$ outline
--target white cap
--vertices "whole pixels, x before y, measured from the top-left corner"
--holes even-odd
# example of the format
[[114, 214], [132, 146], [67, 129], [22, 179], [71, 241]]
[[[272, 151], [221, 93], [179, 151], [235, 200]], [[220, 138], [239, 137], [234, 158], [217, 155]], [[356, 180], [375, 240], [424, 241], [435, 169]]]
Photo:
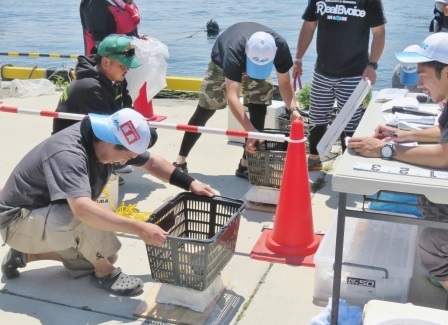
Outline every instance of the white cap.
[[269, 77], [273, 66], [273, 61], [277, 50], [275, 41], [272, 35], [268, 33], [264, 32], [255, 32], [249, 39], [246, 44], [246, 71], [249, 77], [256, 79], [265, 79]]
[[436, 9], [440, 12], [443, 12], [444, 10], [443, 6], [441, 5], [444, 4], [448, 4], [448, 0], [435, 0], [435, 5]]
[[[400, 62], [401, 67], [402, 71], [406, 72], [407, 73], [412, 73], [417, 72], [417, 64], [415, 63], [408, 63]], [[404, 52], [416, 52], [420, 50], [420, 45], [415, 44], [407, 47], [402, 51]]]
[[151, 137], [149, 125], [144, 117], [139, 113], [133, 109], [129, 108], [124, 108], [111, 115], [102, 115], [92, 113], [88, 114], [90, 119], [93, 131], [96, 137], [105, 142], [122, 145], [129, 150], [137, 154], [143, 154], [148, 148]]
[[433, 61], [437, 61], [448, 65], [448, 33], [434, 33], [426, 38], [420, 46], [411, 52], [401, 52], [395, 53], [396, 58], [403, 63], [420, 63]]

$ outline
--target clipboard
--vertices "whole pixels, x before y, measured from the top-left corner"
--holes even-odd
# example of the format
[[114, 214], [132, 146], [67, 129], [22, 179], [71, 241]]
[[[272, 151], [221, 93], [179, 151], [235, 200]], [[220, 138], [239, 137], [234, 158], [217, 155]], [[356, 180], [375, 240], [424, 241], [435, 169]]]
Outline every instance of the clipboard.
[[367, 80], [361, 79], [361, 80], [349, 98], [344, 105], [341, 110], [328, 129], [320, 141], [317, 146], [318, 151], [320, 156], [323, 157], [329, 153], [333, 145], [353, 116], [357, 109], [364, 99], [372, 87], [370, 80], [366, 79]]

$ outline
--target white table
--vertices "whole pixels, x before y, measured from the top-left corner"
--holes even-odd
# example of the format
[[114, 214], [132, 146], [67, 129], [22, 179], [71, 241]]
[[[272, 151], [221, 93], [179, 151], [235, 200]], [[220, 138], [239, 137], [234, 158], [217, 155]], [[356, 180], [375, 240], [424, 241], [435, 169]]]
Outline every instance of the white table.
[[[437, 203], [448, 204], [448, 173], [436, 171], [396, 161], [389, 161], [378, 158], [363, 158], [348, 148], [343, 155], [332, 180], [332, 189], [339, 193], [337, 231], [335, 253], [331, 324], [336, 325], [337, 323], [340, 292], [345, 217], [365, 218], [393, 222], [431, 226], [435, 226], [448, 229], [448, 223], [398, 216], [376, 211], [370, 212], [361, 209], [347, 208], [347, 194], [372, 195], [381, 190], [425, 195], [430, 201]], [[375, 127], [380, 124], [385, 124], [382, 118], [381, 105], [372, 100], [364, 115], [354, 136], [370, 136], [374, 134]], [[371, 171], [354, 169], [354, 166], [365, 166], [372, 165]], [[411, 176], [397, 172], [401, 170], [405, 174], [407, 170], [412, 174], [430, 175], [432, 177], [420, 176]], [[382, 172], [383, 169], [390, 172]]]

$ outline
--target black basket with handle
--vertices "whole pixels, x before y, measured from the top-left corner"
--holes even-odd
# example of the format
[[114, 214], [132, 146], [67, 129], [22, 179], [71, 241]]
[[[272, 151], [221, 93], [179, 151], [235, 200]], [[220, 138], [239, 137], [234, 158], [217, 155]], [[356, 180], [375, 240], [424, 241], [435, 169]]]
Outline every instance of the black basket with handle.
[[232, 257], [235, 251], [241, 213], [245, 206], [245, 202], [243, 201], [221, 196], [208, 197], [196, 195], [190, 192], [183, 192], [157, 209], [152, 216], [149, 221], [158, 225], [169, 233], [166, 243], [161, 246], [146, 245], [148, 258], [152, 276], [155, 281], [186, 287], [201, 291], [205, 290], [215, 279]]

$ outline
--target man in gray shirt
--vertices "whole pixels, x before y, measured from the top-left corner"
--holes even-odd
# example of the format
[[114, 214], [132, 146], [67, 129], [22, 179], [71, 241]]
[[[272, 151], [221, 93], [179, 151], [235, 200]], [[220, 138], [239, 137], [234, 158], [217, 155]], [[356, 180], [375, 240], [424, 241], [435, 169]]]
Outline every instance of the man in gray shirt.
[[28, 262], [46, 259], [61, 261], [73, 278], [91, 274], [94, 284], [115, 294], [124, 295], [132, 295], [141, 292], [143, 285], [142, 280], [122, 273], [119, 267], [115, 268], [113, 264], [121, 244], [114, 232], [124, 232], [138, 236], [148, 245], [162, 245], [166, 239], [167, 232], [156, 225], [150, 223], [124, 218], [95, 202], [111, 176], [113, 163], [135, 165], [162, 180], [200, 195], [214, 196], [215, 192], [209, 185], [202, 184], [173, 166], [163, 158], [147, 151], [151, 138], [151, 132], [143, 116], [134, 110], [126, 108], [110, 115], [89, 114], [87, 118], [61, 131], [42, 142], [29, 152], [14, 169], [0, 194], [0, 234], [4, 242], [11, 247], [3, 260], [1, 267], [2, 273], [10, 279], [19, 276], [18, 268], [25, 267]]

